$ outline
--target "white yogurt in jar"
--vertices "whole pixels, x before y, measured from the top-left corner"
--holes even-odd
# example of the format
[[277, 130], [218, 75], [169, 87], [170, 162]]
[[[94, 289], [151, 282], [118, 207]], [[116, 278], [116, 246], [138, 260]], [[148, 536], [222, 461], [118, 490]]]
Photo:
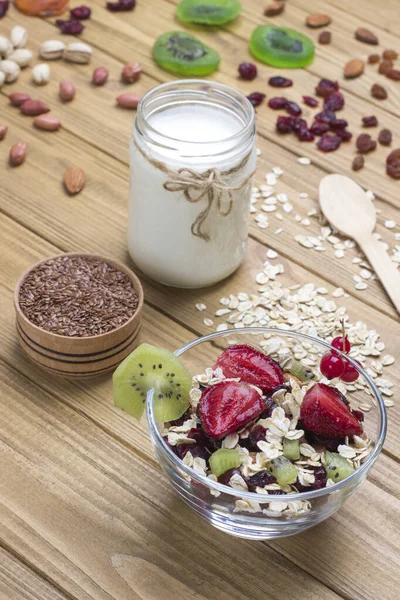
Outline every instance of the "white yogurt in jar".
[[[180, 102], [179, 95], [174, 101], [149, 112], [144, 125], [150, 136], [141, 135], [136, 126], [131, 144], [131, 176], [128, 245], [129, 251], [134, 261], [143, 272], [159, 282], [178, 287], [192, 288], [210, 285], [230, 275], [242, 261], [246, 250], [251, 184], [250, 177], [255, 168], [256, 154], [254, 143], [255, 133], [247, 134], [245, 142], [239, 138], [247, 125], [243, 114], [237, 114], [231, 108], [192, 99]], [[212, 190], [207, 191], [203, 173], [210, 169], [216, 169], [217, 173]], [[200, 225], [195, 221], [209, 207], [209, 211]], [[209, 87], [229, 89], [218, 84], [207, 83]], [[191, 200], [201, 196], [197, 202], [189, 200], [184, 194], [186, 188]], [[236, 168], [245, 162], [237, 172], [225, 173]], [[178, 173], [182, 168], [191, 170]]]

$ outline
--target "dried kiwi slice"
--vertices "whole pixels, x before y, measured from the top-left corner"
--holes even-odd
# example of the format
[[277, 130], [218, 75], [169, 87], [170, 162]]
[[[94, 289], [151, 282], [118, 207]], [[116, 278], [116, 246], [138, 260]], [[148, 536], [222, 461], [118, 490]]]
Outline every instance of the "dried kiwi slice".
[[260, 25], [253, 32], [249, 44], [250, 50], [254, 57], [267, 64], [278, 67], [291, 68], [303, 67], [309, 65], [312, 61], [314, 57], [314, 45], [311, 39], [304, 35], [290, 28], [283, 28], [270, 25]]
[[283, 456], [280, 456], [275, 459], [271, 460], [270, 465], [270, 471], [275, 477], [279, 485], [283, 486], [295, 483], [297, 479], [298, 474], [298, 470], [296, 466], [287, 458]]
[[153, 58], [161, 68], [179, 75], [188, 76], [202, 76], [210, 74], [216, 70], [220, 62], [220, 57], [217, 52], [207, 46], [189, 33], [176, 31], [165, 33], [158, 37], [153, 46]]
[[343, 480], [354, 472], [354, 468], [349, 461], [338, 453], [326, 451], [322, 457], [322, 462], [324, 467], [326, 471], [327, 477], [336, 483]]
[[183, 22], [204, 24], [207, 25], [222, 25], [231, 21], [237, 17], [240, 13], [242, 8], [239, 0], [183, 0], [177, 5], [176, 12], [177, 17]]
[[283, 456], [293, 461], [300, 460], [300, 443], [298, 439], [292, 439], [283, 438]]
[[156, 419], [164, 422], [177, 419], [183, 415], [189, 406], [189, 395], [192, 384], [191, 374], [185, 369], [177, 357], [167, 350], [155, 347], [145, 343], [139, 346], [118, 366], [113, 375], [113, 392], [115, 405], [139, 420], [142, 416], [144, 411], [147, 391], [154, 387], [154, 411]]
[[315, 376], [313, 371], [298, 361], [293, 358], [289, 363], [284, 366], [284, 371], [287, 372], [301, 380], [302, 382], [306, 382], [312, 380]]
[[209, 461], [210, 467], [213, 474], [218, 477], [228, 471], [232, 469], [240, 466], [240, 456], [238, 450], [232, 449], [220, 448], [210, 456]]

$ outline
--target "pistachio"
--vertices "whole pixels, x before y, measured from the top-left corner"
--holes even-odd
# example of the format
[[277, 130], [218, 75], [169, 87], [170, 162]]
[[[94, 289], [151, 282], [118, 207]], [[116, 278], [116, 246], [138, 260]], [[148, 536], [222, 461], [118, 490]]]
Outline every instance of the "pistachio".
[[32, 59], [33, 55], [31, 51], [25, 48], [20, 48], [15, 50], [9, 55], [8, 59], [13, 61], [18, 64], [22, 68], [27, 67], [30, 63]]
[[118, 105], [123, 108], [134, 109], [136, 109], [139, 103], [141, 98], [138, 95], [129, 93], [124, 93], [120, 95], [119, 95], [116, 100]]
[[50, 70], [49, 66], [45, 63], [41, 63], [36, 65], [32, 70], [32, 77], [34, 82], [38, 85], [43, 85], [47, 84], [50, 80]]
[[7, 58], [9, 54], [11, 54], [13, 50], [13, 47], [10, 41], [10, 40], [3, 36], [0, 36], [0, 58]]
[[23, 142], [16, 142], [12, 147], [10, 151], [9, 158], [11, 166], [17, 166], [23, 163], [26, 157], [27, 144]]
[[4, 139], [6, 135], [8, 130], [8, 126], [0, 124], [0, 141]]
[[47, 60], [55, 60], [61, 58], [65, 49], [65, 45], [62, 41], [58, 40], [47, 40], [41, 44], [39, 52], [40, 57]]
[[54, 116], [50, 114], [41, 114], [43, 115], [36, 116], [33, 121], [34, 124], [37, 128], [49, 131], [55, 131], [59, 129], [61, 125], [60, 120]]
[[90, 62], [92, 54], [92, 48], [88, 45], [82, 42], [73, 42], [68, 44], [64, 51], [64, 59], [68, 61], [77, 63], [86, 64]]
[[1, 70], [0, 72], [0, 89], [1, 89], [5, 81], [5, 75]]
[[10, 41], [14, 48], [23, 48], [26, 46], [27, 40], [27, 31], [24, 27], [17, 25], [12, 28], [10, 35]]
[[71, 101], [75, 97], [76, 89], [73, 83], [70, 82], [66, 80], [62, 80], [60, 83], [59, 90], [59, 94], [62, 101], [67, 102]]
[[107, 81], [109, 74], [109, 70], [104, 67], [98, 67], [93, 71], [92, 78], [92, 83], [96, 86], [100, 86], [104, 85]]
[[5, 82], [8, 83], [14, 82], [18, 79], [20, 72], [20, 68], [16, 62], [7, 59], [0, 62], [0, 71], [4, 72], [5, 78]]

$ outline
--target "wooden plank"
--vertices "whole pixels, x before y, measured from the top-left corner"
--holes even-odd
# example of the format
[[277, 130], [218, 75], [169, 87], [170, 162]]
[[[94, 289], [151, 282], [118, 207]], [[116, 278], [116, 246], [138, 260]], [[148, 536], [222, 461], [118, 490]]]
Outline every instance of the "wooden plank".
[[394, 15], [398, 15], [398, 5], [397, 0], [385, 0], [384, 3], [377, 5], [374, 0], [365, 0], [361, 3], [358, 2], [344, 3], [340, 0], [326, 0], [327, 4], [340, 9], [345, 13], [352, 14], [360, 20], [372, 26], [376, 30], [377, 27], [396, 36], [400, 35], [400, 21]]
[[[29, 228], [33, 228], [55, 244], [67, 249], [79, 250], [82, 238], [92, 246], [98, 248], [98, 240], [106, 235], [107, 250], [114, 256], [126, 257], [123, 240], [126, 234], [126, 203], [128, 198], [129, 172], [127, 166], [96, 150], [88, 144], [78, 143], [75, 136], [64, 130], [54, 134], [45, 133], [39, 134], [31, 126], [30, 119], [21, 119], [16, 112], [9, 112], [8, 121], [11, 129], [7, 137], [8, 143], [0, 145], [0, 160], [6, 161], [9, 144], [22, 139], [28, 143], [29, 151], [26, 163], [19, 170], [9, 167], [1, 192], [3, 210]], [[259, 145], [262, 150], [256, 180], [261, 184], [264, 175], [277, 161], [286, 173], [278, 185], [279, 191], [287, 194], [294, 208], [293, 212], [282, 222], [272, 212], [270, 218], [271, 224], [268, 230], [260, 230], [251, 219], [250, 231], [257, 240], [316, 273], [321, 274], [336, 287], [342, 286], [353, 295], [397, 319], [397, 314], [378, 282], [370, 282], [368, 292], [355, 290], [353, 277], [358, 271], [358, 267], [350, 262], [357, 254], [357, 249], [347, 251], [345, 259], [341, 261], [334, 258], [333, 247], [326, 242], [327, 252], [321, 253], [303, 247], [293, 240], [299, 234], [318, 235], [320, 231], [318, 219], [314, 219], [307, 229], [295, 220], [296, 213], [304, 217], [309, 210], [316, 207], [316, 190], [321, 174], [317, 167], [296, 165], [294, 170], [292, 155], [286, 151], [270, 153], [268, 144], [259, 139]], [[75, 198], [67, 197], [62, 190], [61, 182], [65, 168], [79, 164], [84, 168], [88, 181], [83, 192]], [[377, 232], [393, 246], [394, 234], [382, 225], [386, 219], [399, 220], [397, 211], [378, 201], [376, 205], [379, 211]], [[127, 147], [129, 143], [127, 127], [120, 131], [120, 143]], [[27, 195], [25, 181], [29, 181], [30, 188], [36, 193]], [[280, 236], [272, 233], [280, 226], [285, 230]], [[308, 192], [309, 198], [304, 199], [298, 196], [300, 191]], [[334, 261], [335, 266], [332, 270], [330, 261]], [[49, 211], [49, 197], [52, 205]], [[74, 232], [78, 227], [79, 235]]]
[[4, 548], [0, 548], [0, 598], [7, 600], [45, 600], [67, 600], [72, 598], [66, 595], [36, 573], [24, 564]]

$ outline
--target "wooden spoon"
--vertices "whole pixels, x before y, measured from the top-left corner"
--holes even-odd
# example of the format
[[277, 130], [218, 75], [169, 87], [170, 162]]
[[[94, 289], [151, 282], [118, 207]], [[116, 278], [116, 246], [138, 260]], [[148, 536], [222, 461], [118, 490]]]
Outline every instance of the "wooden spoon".
[[350, 178], [339, 174], [333, 174], [325, 177], [321, 180], [319, 188], [319, 200], [322, 211], [332, 226], [345, 235], [354, 239], [359, 245], [378, 276], [397, 310], [400, 314], [400, 274], [388, 255], [379, 242], [372, 234], [376, 224], [376, 212], [372, 202], [362, 188]]

